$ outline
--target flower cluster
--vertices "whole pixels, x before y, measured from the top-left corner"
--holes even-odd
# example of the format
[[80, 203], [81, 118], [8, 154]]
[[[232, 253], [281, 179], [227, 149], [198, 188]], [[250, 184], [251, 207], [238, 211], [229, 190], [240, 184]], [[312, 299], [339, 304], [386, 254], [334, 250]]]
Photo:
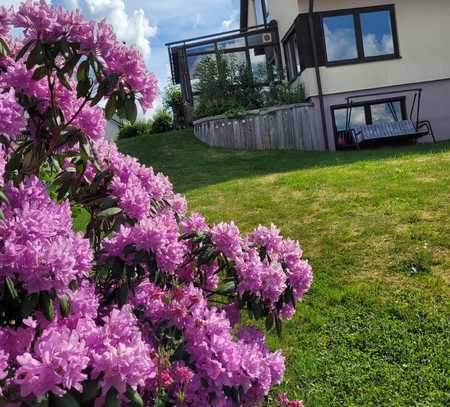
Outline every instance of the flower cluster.
[[12, 24], [11, 18], [11, 14], [10, 10], [9, 10], [4, 7], [0, 7], [0, 37], [5, 37], [8, 35], [11, 28], [11, 22]]
[[89, 22], [80, 14], [79, 10], [69, 11], [61, 7], [53, 7], [44, 0], [37, 1], [29, 0], [24, 3], [13, 13], [12, 24], [17, 28], [22, 28], [24, 33], [24, 43], [38, 39], [46, 41], [53, 41], [64, 39], [70, 42], [79, 43], [86, 54], [93, 54], [100, 58], [104, 64], [107, 71], [119, 75], [123, 81], [139, 94], [142, 107], [146, 109], [151, 106], [157, 94], [157, 82], [155, 76], [147, 72], [143, 57], [135, 47], [128, 47], [118, 40], [110, 25], [103, 20], [98, 22]]
[[102, 396], [97, 400], [97, 404], [101, 406], [110, 388], [115, 388], [121, 397], [125, 394], [127, 384], [135, 389], [139, 387], [144, 388], [147, 382], [155, 378], [157, 370], [155, 360], [150, 356], [155, 355], [152, 346], [144, 341], [131, 307], [125, 306], [120, 310], [114, 309], [109, 316], [104, 319], [104, 325], [101, 329], [98, 342], [92, 351], [92, 362], [93, 370], [91, 374], [93, 380], [102, 375]]
[[0, 281], [3, 282], [5, 278], [9, 277], [21, 284], [28, 293], [47, 291], [54, 289], [61, 293], [65, 292], [72, 281], [86, 277], [91, 268], [92, 256], [89, 242], [73, 232], [70, 207], [67, 201], [60, 205], [49, 198], [45, 185], [35, 177], [29, 177], [21, 186], [16, 187], [9, 183], [5, 187], [5, 194], [10, 203], [1, 205], [5, 218], [0, 224]]
[[261, 400], [269, 391], [271, 387], [282, 380], [284, 369], [284, 360], [279, 352], [269, 353], [264, 343], [264, 336], [254, 328], [244, 328], [238, 332], [237, 339], [233, 337], [230, 322], [223, 311], [209, 305], [200, 290], [190, 286], [169, 291], [162, 290], [147, 282], [140, 285], [132, 302], [136, 306], [141, 306], [144, 310], [144, 320], [157, 324], [165, 323], [177, 328], [182, 334], [186, 342], [185, 349], [188, 354], [188, 360], [195, 368], [191, 381], [185, 390], [186, 401], [191, 405], [203, 405], [220, 406], [232, 403], [232, 396], [223, 392], [224, 388], [241, 392], [240, 397], [245, 406]]
[[[104, 139], [106, 121], [102, 109], [95, 105], [104, 97], [117, 106], [113, 113], [128, 109], [135, 116], [135, 98], [147, 109], [157, 94], [156, 78], [147, 72], [139, 51], [120, 42], [106, 21], [86, 21], [79, 11], [68, 11], [43, 1], [28, 0], [16, 10], [0, 8], [0, 32], [2, 51], [0, 63], [0, 134], [0, 173], [0, 405], [101, 405], [259, 406], [283, 377], [286, 362], [280, 352], [267, 349], [264, 334], [242, 321], [264, 318], [278, 330], [282, 320], [293, 317], [296, 302], [302, 299], [311, 284], [312, 271], [297, 242], [283, 238], [277, 228], [260, 226], [246, 237], [233, 222], [210, 225], [197, 212], [188, 216], [186, 199], [174, 191], [169, 179], [118, 151], [117, 145]], [[84, 235], [73, 231], [72, 210], [81, 211], [88, 219]], [[23, 37], [14, 41], [7, 38], [11, 28], [23, 29]], [[281, 394], [279, 404], [292, 407], [303, 405]], [[10, 53], [6, 56], [3, 41], [7, 42]], [[110, 115], [111, 105], [104, 108]]]
[[4, 93], [0, 93], [0, 117], [2, 118], [0, 122], [0, 134], [4, 134], [8, 136], [12, 139], [15, 139], [25, 125], [23, 108], [16, 102], [14, 91], [15, 90], [11, 89]]
[[132, 263], [134, 254], [125, 254], [124, 249], [130, 245], [134, 245], [137, 251], [152, 252], [156, 257], [157, 266], [166, 273], [173, 274], [178, 266], [181, 264], [186, 253], [186, 248], [184, 244], [178, 240], [178, 226], [174, 217], [169, 214], [164, 214], [151, 218], [146, 218], [133, 226], [129, 227], [122, 226], [119, 231], [113, 235], [110, 239], [104, 239], [103, 246], [108, 256], [122, 257], [127, 263]]
[[87, 368], [89, 360], [88, 354], [88, 350], [84, 342], [80, 338], [79, 334], [63, 326], [53, 326], [45, 330], [33, 347], [33, 353], [26, 352], [16, 357], [19, 367], [16, 372], [15, 383], [19, 385], [22, 397], [26, 397], [32, 393], [39, 399], [49, 391], [58, 396], [65, 394], [67, 390], [74, 389], [82, 391], [82, 382], [88, 377], [83, 371]]

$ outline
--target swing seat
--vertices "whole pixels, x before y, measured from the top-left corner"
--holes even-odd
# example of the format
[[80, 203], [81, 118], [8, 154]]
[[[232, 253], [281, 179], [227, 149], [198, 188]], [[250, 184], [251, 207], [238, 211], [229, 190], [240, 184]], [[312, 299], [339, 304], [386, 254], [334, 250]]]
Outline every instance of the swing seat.
[[354, 142], [357, 145], [365, 141], [373, 140], [390, 139], [400, 137], [404, 137], [419, 138], [427, 135], [430, 133], [427, 126], [420, 126], [416, 127], [411, 120], [404, 120], [400, 121], [359, 126], [358, 126], [351, 129]]
[[[422, 88], [385, 92], [380, 92], [346, 97], [347, 103], [346, 130], [347, 134], [351, 136], [356, 147], [359, 148], [360, 143], [367, 141], [374, 140], [401, 138], [413, 138], [417, 139], [421, 137], [430, 135], [436, 144], [436, 141], [430, 120], [420, 120], [420, 115], [422, 95]], [[352, 111], [355, 100], [390, 95], [405, 94], [403, 93], [414, 94], [408, 120], [406, 117], [406, 113], [402, 113], [403, 119], [398, 121], [399, 117], [396, 113], [395, 110], [391, 105], [391, 112], [393, 120], [389, 122], [351, 126]]]

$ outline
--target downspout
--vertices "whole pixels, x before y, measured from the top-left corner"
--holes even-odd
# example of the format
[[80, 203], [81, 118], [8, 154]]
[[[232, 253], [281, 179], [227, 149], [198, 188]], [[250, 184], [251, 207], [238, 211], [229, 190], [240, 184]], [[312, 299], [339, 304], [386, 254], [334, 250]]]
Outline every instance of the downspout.
[[319, 102], [320, 106], [322, 126], [322, 129], [325, 143], [325, 147], [328, 152], [330, 150], [329, 145], [328, 136], [328, 132], [326, 122], [325, 108], [324, 101], [322, 85], [318, 57], [317, 44], [315, 36], [314, 23], [314, 0], [309, 0], [309, 11], [308, 15], [310, 34], [312, 45], [313, 57], [315, 70], [318, 89]]

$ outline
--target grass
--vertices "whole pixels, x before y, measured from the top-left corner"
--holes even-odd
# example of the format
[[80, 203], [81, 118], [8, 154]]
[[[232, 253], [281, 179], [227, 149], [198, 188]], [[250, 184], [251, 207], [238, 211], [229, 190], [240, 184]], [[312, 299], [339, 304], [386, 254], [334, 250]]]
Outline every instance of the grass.
[[282, 339], [269, 335], [270, 347], [281, 347], [287, 358], [286, 380], [280, 389], [288, 391], [291, 397], [303, 399], [307, 406], [442, 406], [450, 404], [448, 351], [450, 347], [449, 333], [450, 229], [450, 143], [338, 153], [274, 152], [242, 152], [209, 148], [194, 139], [190, 131], [120, 141], [119, 148], [171, 177], [177, 191], [186, 194], [191, 208], [204, 214], [210, 222], [234, 219], [243, 231], [247, 232], [260, 223], [276, 223], [285, 235], [299, 240], [314, 269], [314, 283], [293, 320], [285, 325]]

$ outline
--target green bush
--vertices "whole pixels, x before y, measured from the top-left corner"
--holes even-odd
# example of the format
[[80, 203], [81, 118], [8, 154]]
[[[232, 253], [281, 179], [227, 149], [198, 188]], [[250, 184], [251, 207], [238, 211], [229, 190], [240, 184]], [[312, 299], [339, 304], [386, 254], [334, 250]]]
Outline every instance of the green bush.
[[266, 94], [266, 106], [272, 106], [293, 104], [305, 102], [305, 91], [303, 85], [299, 84], [295, 86], [291, 86], [287, 81], [283, 81], [270, 87], [270, 90]]
[[263, 65], [253, 71], [246, 64], [239, 63], [235, 57], [219, 52], [215, 55], [204, 57], [197, 66], [194, 75], [194, 90], [197, 95], [195, 105], [194, 118], [220, 115], [233, 116], [239, 116], [249, 110], [272, 106], [300, 103], [305, 102], [305, 94], [304, 87], [300, 84], [296, 86], [290, 86], [288, 82], [273, 83], [268, 87], [261, 84], [267, 80], [267, 68]]
[[168, 85], [165, 90], [164, 97], [164, 108], [167, 110], [172, 110], [174, 118], [174, 124], [177, 129], [186, 127], [186, 115], [185, 111], [184, 100], [180, 86], [176, 85]]
[[153, 117], [153, 122], [151, 128], [151, 133], [160, 133], [169, 131], [173, 129], [173, 119], [169, 112], [163, 109], [156, 112]]
[[228, 111], [240, 110], [247, 110], [262, 107], [263, 101], [262, 86], [256, 82], [253, 74], [246, 64], [239, 63], [235, 57], [218, 52], [215, 56], [205, 56], [197, 66], [194, 76], [195, 83], [194, 90], [198, 95], [196, 102], [196, 108], [194, 112], [194, 117], [197, 118], [209, 116], [220, 115]]
[[120, 129], [118, 138], [123, 139], [137, 137], [150, 133], [152, 128], [152, 123], [149, 121], [142, 120], [136, 122], [133, 124], [128, 124]]

